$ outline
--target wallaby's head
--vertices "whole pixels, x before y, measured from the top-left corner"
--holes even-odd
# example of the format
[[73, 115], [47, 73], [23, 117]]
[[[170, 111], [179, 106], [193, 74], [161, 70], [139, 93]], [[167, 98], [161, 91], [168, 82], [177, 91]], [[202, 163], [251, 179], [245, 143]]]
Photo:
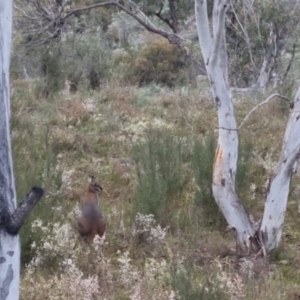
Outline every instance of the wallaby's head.
[[88, 188], [88, 192], [94, 193], [99, 192], [103, 190], [101, 186], [100, 185], [96, 183], [95, 178], [93, 175], [89, 175], [88, 179], [89, 183]]

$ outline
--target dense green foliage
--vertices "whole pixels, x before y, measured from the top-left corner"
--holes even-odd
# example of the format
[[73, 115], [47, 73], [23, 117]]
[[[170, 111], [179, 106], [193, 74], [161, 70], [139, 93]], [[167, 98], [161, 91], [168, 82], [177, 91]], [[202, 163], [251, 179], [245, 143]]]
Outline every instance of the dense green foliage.
[[156, 220], [163, 225], [167, 225], [166, 219], [172, 219], [171, 213], [177, 207], [174, 201], [179, 200], [187, 180], [187, 175], [184, 169], [184, 164], [188, 156], [188, 149], [186, 144], [184, 144], [184, 140], [172, 135], [172, 133], [165, 130], [157, 130], [151, 129], [145, 133], [145, 142], [134, 147], [133, 152], [133, 157], [136, 163], [137, 169], [138, 182], [133, 206], [134, 210], [134, 215], [138, 212], [145, 214], [153, 214]]

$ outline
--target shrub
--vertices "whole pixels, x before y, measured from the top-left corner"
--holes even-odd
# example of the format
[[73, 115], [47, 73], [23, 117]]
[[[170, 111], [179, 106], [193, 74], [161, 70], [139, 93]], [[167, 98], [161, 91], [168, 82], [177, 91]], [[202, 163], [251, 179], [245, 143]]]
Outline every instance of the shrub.
[[151, 129], [146, 132], [146, 140], [133, 148], [133, 157], [136, 163], [137, 169], [138, 180], [136, 188], [133, 206], [135, 216], [137, 212], [145, 214], [151, 214], [164, 226], [171, 207], [174, 203], [182, 191], [187, 181], [187, 175], [183, 167], [183, 164], [186, 157], [186, 150], [182, 141], [174, 136], [168, 130], [155, 129]]
[[96, 39], [90, 38], [90, 41], [88, 42], [89, 48], [87, 49], [88, 53], [87, 62], [87, 78], [89, 82], [89, 85], [91, 89], [97, 89], [100, 85], [102, 81], [108, 74], [110, 57], [109, 58], [108, 54], [102, 46], [101, 48], [101, 41], [100, 41]]
[[158, 39], [153, 41], [147, 45], [143, 47], [133, 64], [133, 76], [138, 78], [138, 82], [140, 85], [147, 84], [154, 82], [162, 84], [169, 86], [174, 86], [177, 81], [178, 83], [178, 78], [182, 76], [184, 71], [185, 63], [184, 56], [180, 50], [175, 46], [171, 44], [167, 41], [160, 39]]
[[211, 279], [205, 271], [200, 272], [194, 267], [193, 263], [189, 262], [185, 262], [184, 264], [179, 266], [174, 263], [171, 270], [171, 284], [173, 288], [176, 292], [180, 299], [185, 300], [194, 300], [203, 299], [210, 300], [229, 299], [225, 292], [222, 291], [220, 287], [219, 288], [220, 283], [216, 277], [216, 275]]
[[68, 53], [65, 58], [65, 69], [67, 74], [67, 78], [70, 82], [72, 91], [76, 91], [81, 82], [86, 79], [90, 89], [97, 89], [103, 81], [108, 75], [109, 66], [111, 58], [110, 51], [103, 46], [104, 42], [99, 34], [90, 35], [86, 34], [81, 39], [71, 38], [65, 43], [65, 53]]
[[65, 75], [62, 69], [62, 57], [60, 49], [55, 50], [51, 51], [48, 49], [42, 53], [41, 58], [40, 66], [43, 80], [41, 80], [40, 89], [41, 96], [46, 97], [46, 98], [59, 91], [64, 87]]

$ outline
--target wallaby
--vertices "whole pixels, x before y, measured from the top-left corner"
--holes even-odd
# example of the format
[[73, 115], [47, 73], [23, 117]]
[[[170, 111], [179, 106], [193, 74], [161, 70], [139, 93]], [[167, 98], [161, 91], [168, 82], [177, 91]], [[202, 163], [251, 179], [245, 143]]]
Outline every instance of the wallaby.
[[95, 182], [95, 177], [91, 175], [89, 177], [89, 184], [85, 196], [83, 200], [82, 211], [82, 216], [77, 219], [77, 228], [80, 234], [89, 242], [93, 242], [95, 235], [97, 234], [101, 237], [103, 236], [106, 228], [106, 220], [98, 204], [98, 200], [97, 193], [103, 190], [101, 186]]

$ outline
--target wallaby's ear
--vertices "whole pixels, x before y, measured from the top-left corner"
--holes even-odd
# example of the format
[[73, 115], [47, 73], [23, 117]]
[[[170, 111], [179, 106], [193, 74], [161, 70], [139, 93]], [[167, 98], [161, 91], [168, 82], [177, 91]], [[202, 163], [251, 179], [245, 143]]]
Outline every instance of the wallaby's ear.
[[93, 175], [89, 175], [88, 179], [90, 184], [95, 188], [95, 190], [99, 192], [103, 190], [101, 186], [100, 185], [96, 183], [95, 178]]
[[95, 177], [93, 175], [89, 175], [88, 178], [89, 183], [94, 184], [95, 184]]
[[94, 185], [97, 191], [100, 192], [104, 189], [98, 184], [96, 184]]

